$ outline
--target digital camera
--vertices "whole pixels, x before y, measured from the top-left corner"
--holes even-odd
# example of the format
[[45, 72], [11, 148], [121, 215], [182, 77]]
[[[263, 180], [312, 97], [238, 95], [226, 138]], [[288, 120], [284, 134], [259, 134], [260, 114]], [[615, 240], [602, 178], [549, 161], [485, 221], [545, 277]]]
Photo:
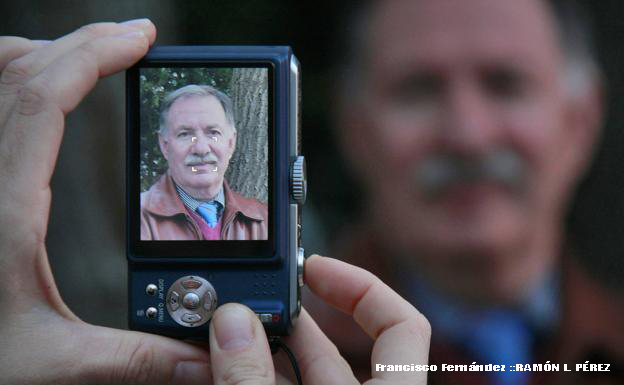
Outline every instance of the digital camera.
[[127, 254], [129, 270], [129, 324], [132, 329], [180, 338], [207, 339], [210, 319], [218, 305], [231, 302], [243, 303], [256, 313], [270, 336], [287, 335], [300, 311], [304, 256], [301, 240], [301, 209], [306, 193], [305, 161], [301, 153], [300, 110], [300, 65], [289, 46], [161, 46], [152, 48], [147, 55], [127, 72]]

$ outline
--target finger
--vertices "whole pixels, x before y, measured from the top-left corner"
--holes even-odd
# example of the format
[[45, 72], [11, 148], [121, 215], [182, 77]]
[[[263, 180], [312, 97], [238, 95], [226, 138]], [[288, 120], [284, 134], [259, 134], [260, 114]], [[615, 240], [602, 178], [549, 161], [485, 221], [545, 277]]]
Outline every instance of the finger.
[[418, 383], [426, 381], [426, 372], [404, 372], [376, 371], [376, 365], [419, 364], [426, 364], [428, 360], [430, 329], [429, 324], [422, 314], [374, 275], [364, 270], [337, 260], [316, 256], [312, 256], [305, 263], [305, 279], [312, 292], [331, 305], [351, 315], [364, 331], [375, 340], [372, 356], [372, 377], [385, 380]]
[[140, 30], [125, 35], [99, 38], [84, 44], [53, 63], [33, 79], [20, 88], [18, 99], [0, 140], [0, 153], [4, 154], [2, 161], [3, 165], [2, 173], [9, 173], [12, 177], [11, 190], [18, 192], [31, 191], [46, 188], [53, 170], [62, 136], [64, 114], [74, 108], [79, 102], [93, 87], [100, 76], [105, 76], [129, 67], [147, 52], [149, 41]]
[[65, 320], [44, 310], [37, 309], [27, 314], [7, 314], [3, 321], [3, 326], [9, 326], [8, 330], [3, 330], [2, 349], [2, 384], [94, 384], [179, 385], [212, 384], [208, 351], [183, 342], [159, 336], [142, 333], [124, 331], [94, 326], [78, 321]]
[[266, 385], [275, 383], [275, 373], [270, 351], [264, 328], [254, 313], [245, 306], [238, 304], [227, 304], [218, 308], [212, 319], [210, 327], [210, 352], [214, 383], [219, 385], [223, 384], [232, 385], [243, 384]]
[[22, 84], [39, 73], [50, 64], [63, 57], [78, 47], [88, 42], [102, 37], [118, 35], [138, 30], [143, 31], [151, 43], [155, 40], [156, 32], [154, 25], [147, 19], [140, 19], [138, 20], [133, 20], [123, 23], [97, 23], [86, 25], [71, 33], [60, 38], [41, 48], [8, 63], [3, 70], [1, 81], [5, 84]]
[[29, 53], [34, 50], [43, 46], [49, 43], [49, 41], [41, 40], [30, 40], [22, 37], [6, 36], [0, 36], [0, 73], [5, 68], [6, 64]]
[[208, 385], [212, 383], [211, 378], [210, 358], [207, 351], [199, 347], [179, 341], [159, 336], [144, 333], [124, 331], [82, 324], [80, 337], [84, 339], [76, 375], [82, 383], [115, 384], [177, 385], [184, 384], [193, 385], [197, 384]]
[[286, 343], [294, 353], [302, 373], [304, 383], [309, 384], [344, 385], [355, 384], [359, 384], [350, 367], [341, 355], [336, 347], [321, 330], [305, 309], [302, 310], [293, 331], [292, 335], [284, 339]]
[[[146, 54], [150, 44], [149, 38], [141, 30], [135, 30], [119, 35], [102, 37], [86, 42], [65, 54], [65, 55], [49, 65], [25, 85], [21, 96], [35, 97], [37, 100], [41, 95], [56, 105], [65, 113], [72, 111], [93, 87], [99, 78], [110, 75], [127, 68]], [[27, 110], [39, 105], [27, 104], [21, 107], [27, 107], [24, 113], [28, 114], [37, 113], [37, 108]], [[36, 95], [24, 95], [32, 92]]]

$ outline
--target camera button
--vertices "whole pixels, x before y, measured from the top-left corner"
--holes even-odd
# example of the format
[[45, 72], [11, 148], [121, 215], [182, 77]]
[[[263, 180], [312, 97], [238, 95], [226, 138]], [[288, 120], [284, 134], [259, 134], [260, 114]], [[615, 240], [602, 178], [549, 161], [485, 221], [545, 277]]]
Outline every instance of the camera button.
[[307, 189], [306, 170], [305, 160], [303, 156], [298, 156], [295, 160], [292, 165], [290, 179], [290, 185], [291, 195], [296, 204], [302, 205], [305, 202]]
[[190, 310], [193, 310], [198, 308], [199, 307], [200, 299], [198, 295], [194, 293], [190, 292], [192, 293], [187, 293], [184, 297], [182, 302], [184, 307]]
[[305, 256], [304, 249], [300, 247], [299, 249], [298, 247], [297, 260], [297, 279], [299, 287], [303, 287], [304, 285], [304, 272]]
[[178, 309], [179, 307], [179, 295], [177, 292], [173, 291], [172, 291], [169, 298], [169, 305], [172, 311], [174, 311]]
[[181, 284], [184, 288], [188, 290], [197, 289], [202, 285], [202, 282], [198, 280], [192, 279], [189, 279], [182, 281]]
[[148, 284], [146, 287], [146, 294], [152, 296], [156, 294], [158, 290], [158, 287], [154, 284]]
[[212, 311], [215, 306], [215, 298], [212, 293], [209, 291], [204, 294], [203, 300], [204, 300], [203, 306], [206, 311]]
[[152, 319], [156, 318], [157, 313], [158, 315], [158, 310], [154, 307], [148, 307], [145, 313], [147, 317], [147, 318]]
[[184, 313], [186, 314], [182, 315], [181, 319], [183, 322], [192, 323], [196, 323], [202, 320], [202, 317], [198, 314], [188, 313]]

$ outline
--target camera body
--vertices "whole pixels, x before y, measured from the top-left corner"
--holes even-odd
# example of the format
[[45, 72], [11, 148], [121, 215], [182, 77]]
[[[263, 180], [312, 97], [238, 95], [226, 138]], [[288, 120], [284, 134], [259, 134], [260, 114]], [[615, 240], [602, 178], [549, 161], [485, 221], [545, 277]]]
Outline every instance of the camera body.
[[[301, 209], [306, 193], [305, 164], [300, 145], [300, 66], [290, 47], [277, 46], [156, 46], [127, 73], [127, 236], [129, 325], [131, 329], [181, 338], [208, 339], [209, 319], [219, 305], [231, 302], [242, 303], [255, 311], [270, 336], [287, 335], [300, 312], [304, 254], [301, 245]], [[206, 219], [203, 207], [214, 208], [216, 219]], [[211, 197], [201, 193], [216, 188], [220, 193]], [[210, 110], [209, 103], [220, 102], [220, 108]]]

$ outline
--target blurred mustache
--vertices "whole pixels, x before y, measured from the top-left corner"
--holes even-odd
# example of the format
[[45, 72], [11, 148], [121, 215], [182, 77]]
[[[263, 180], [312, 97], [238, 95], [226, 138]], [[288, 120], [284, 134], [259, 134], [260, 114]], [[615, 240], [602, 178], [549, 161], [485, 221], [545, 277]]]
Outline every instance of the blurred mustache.
[[525, 160], [516, 152], [508, 150], [497, 150], [478, 158], [473, 158], [444, 154], [430, 158], [423, 163], [416, 172], [415, 180], [420, 190], [424, 192], [428, 197], [432, 197], [456, 186], [486, 182], [498, 184], [517, 194], [523, 194], [526, 190], [526, 183], [529, 169]]
[[185, 165], [188, 166], [195, 166], [207, 164], [211, 163], [213, 164], [218, 163], [218, 158], [212, 153], [206, 153], [208, 154], [202, 156], [193, 154], [188, 155], [185, 159]]

